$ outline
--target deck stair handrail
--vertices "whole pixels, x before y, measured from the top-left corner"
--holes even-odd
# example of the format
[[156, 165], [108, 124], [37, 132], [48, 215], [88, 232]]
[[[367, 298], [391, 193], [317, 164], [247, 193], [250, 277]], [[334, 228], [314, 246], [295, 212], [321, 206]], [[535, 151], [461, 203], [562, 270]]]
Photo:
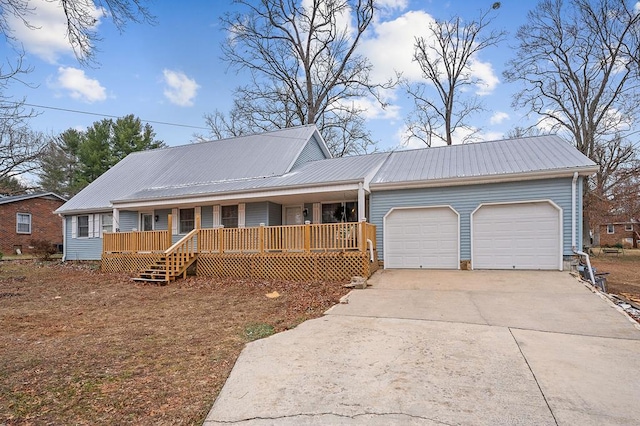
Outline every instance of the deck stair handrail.
[[171, 246], [171, 247], [164, 251], [166, 279], [168, 281], [173, 280], [177, 276], [184, 273], [196, 257], [197, 249], [198, 236], [200, 229], [194, 229], [182, 238]]

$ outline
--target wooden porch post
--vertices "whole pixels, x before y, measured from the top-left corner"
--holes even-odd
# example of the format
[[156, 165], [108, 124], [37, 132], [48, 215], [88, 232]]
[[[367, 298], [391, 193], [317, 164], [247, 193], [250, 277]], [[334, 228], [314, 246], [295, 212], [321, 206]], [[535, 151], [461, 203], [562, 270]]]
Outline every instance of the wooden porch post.
[[304, 230], [304, 249], [306, 253], [310, 252], [311, 234], [311, 225], [309, 221], [305, 221]]
[[365, 219], [363, 219], [359, 222], [358, 226], [359, 234], [359, 246], [361, 252], [365, 253], [367, 248], [366, 237], [366, 223]]
[[259, 235], [258, 233], [259, 241], [259, 251], [261, 254], [264, 253], [264, 243], [265, 243], [264, 239], [265, 225], [264, 223], [260, 223], [259, 230]]
[[167, 236], [166, 247], [167, 249], [172, 246], [172, 231], [173, 227], [172, 218], [172, 214], [169, 214], [168, 217]]

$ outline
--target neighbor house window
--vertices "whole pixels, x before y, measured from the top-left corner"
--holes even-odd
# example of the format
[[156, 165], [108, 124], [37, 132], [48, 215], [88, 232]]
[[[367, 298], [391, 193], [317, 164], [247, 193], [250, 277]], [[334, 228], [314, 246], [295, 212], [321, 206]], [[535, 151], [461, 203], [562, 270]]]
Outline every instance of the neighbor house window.
[[17, 233], [22, 234], [31, 234], [31, 214], [25, 213], [17, 213], [16, 220], [16, 227]]
[[342, 202], [340, 203], [330, 203], [322, 205], [322, 223], [356, 222], [357, 222], [357, 202]]
[[629, 245], [632, 246], [633, 244], [633, 238], [625, 238], [624, 241], [625, 245]]
[[633, 224], [626, 224], [625, 227], [625, 231], [633, 231]]
[[89, 234], [89, 218], [88, 214], [83, 216], [78, 216], [77, 219], [77, 235], [78, 239], [83, 237], [88, 238]]
[[613, 234], [615, 232], [615, 228], [613, 224], [608, 224], [607, 227], [607, 234]]
[[238, 205], [233, 205], [231, 206], [221, 206], [221, 224], [226, 228], [238, 228]]
[[180, 224], [179, 233], [187, 233], [193, 230], [195, 221], [195, 209], [191, 208], [189, 209], [180, 209], [179, 213], [180, 219]]
[[101, 217], [101, 221], [102, 233], [109, 233], [113, 232], [113, 215], [111, 214], [102, 214]]

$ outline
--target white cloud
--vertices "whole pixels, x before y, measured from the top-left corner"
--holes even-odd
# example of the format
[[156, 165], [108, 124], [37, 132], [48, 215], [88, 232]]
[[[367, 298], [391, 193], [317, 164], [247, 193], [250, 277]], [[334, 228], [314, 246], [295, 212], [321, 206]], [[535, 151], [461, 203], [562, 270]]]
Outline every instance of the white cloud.
[[98, 80], [87, 77], [83, 70], [71, 67], [58, 67], [58, 76], [56, 82], [56, 86], [70, 92], [70, 96], [74, 99], [80, 100], [84, 102], [91, 103], [98, 101], [103, 101], [107, 98], [106, 89], [102, 86]]
[[491, 116], [490, 120], [490, 124], [495, 125], [495, 124], [499, 124], [506, 120], [510, 118], [509, 114], [505, 113], [506, 112], [497, 111]]
[[181, 106], [192, 106], [199, 87], [195, 80], [188, 77], [182, 72], [165, 69], [163, 70], [164, 82], [166, 86], [163, 93], [172, 103]]
[[[374, 29], [374, 36], [364, 40], [361, 46], [361, 52], [370, 59], [373, 66], [372, 77], [375, 82], [383, 82], [394, 76], [396, 71], [401, 73], [409, 82], [424, 81], [420, 67], [413, 59], [415, 41], [418, 36], [426, 39], [428, 44], [430, 35], [428, 29], [435, 21], [433, 17], [425, 11], [414, 10], [407, 12], [392, 20], [381, 22], [376, 22]], [[492, 92], [500, 82], [494, 71], [491, 63], [482, 61], [477, 57], [473, 57], [469, 62], [469, 72], [471, 76], [478, 79], [479, 83], [476, 87], [476, 94], [481, 95], [486, 95]]]
[[[29, 0], [29, 7], [34, 10], [26, 17], [31, 28], [27, 27], [17, 18], [10, 14], [6, 15], [9, 27], [13, 30], [13, 35], [24, 47], [26, 51], [31, 53], [50, 63], [55, 63], [60, 55], [74, 55], [73, 49], [66, 36], [67, 32], [67, 25], [64, 11], [59, 2], [47, 0]], [[99, 20], [104, 14], [104, 10], [96, 9], [93, 2], [86, 2], [86, 6], [91, 8], [89, 12], [96, 20], [93, 30], [100, 24]]]

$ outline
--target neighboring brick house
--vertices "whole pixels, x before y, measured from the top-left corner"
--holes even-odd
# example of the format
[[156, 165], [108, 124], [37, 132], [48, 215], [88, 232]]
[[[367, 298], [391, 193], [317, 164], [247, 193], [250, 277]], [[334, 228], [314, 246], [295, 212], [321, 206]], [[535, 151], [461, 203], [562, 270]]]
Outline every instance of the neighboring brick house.
[[47, 240], [54, 244], [62, 244], [63, 238], [62, 219], [53, 212], [65, 203], [65, 199], [51, 192], [4, 197], [0, 197], [0, 252], [7, 254], [14, 254], [18, 248], [23, 253], [30, 253], [31, 240]]
[[640, 222], [633, 220], [629, 221], [611, 221], [610, 223], [599, 225], [599, 246], [614, 246], [620, 244], [626, 248], [631, 247], [636, 248], [640, 247]]

